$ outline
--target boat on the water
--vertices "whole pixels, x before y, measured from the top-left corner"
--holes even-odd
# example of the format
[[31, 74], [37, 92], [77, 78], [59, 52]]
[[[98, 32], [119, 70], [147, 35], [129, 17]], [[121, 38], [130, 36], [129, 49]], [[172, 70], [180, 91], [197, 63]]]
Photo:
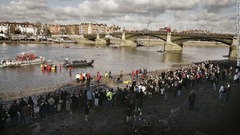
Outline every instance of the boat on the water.
[[157, 50], [157, 52], [164, 52], [164, 50]]
[[46, 61], [45, 57], [41, 56], [36, 56], [35, 54], [31, 53], [21, 53], [23, 54], [17, 55], [16, 59], [2, 59], [0, 63], [0, 67], [15, 67], [22, 66], [31, 65], [44, 63]]
[[70, 46], [63, 46], [63, 48], [70, 48]]
[[70, 39], [71, 38], [65, 37], [59, 37], [61, 38], [57, 38], [51, 41], [55, 42], [53, 43], [76, 43], [78, 42]]
[[86, 61], [88, 60], [77, 60], [69, 61], [66, 57], [63, 64], [64, 67], [71, 67], [69, 66], [74, 67], [81, 67], [92, 66], [92, 65], [94, 62], [94, 60]]
[[119, 48], [121, 46], [119, 45], [110, 45], [110, 47], [115, 48]]
[[0, 62], [0, 68], [7, 67], [14, 67], [21, 66], [20, 63], [15, 61], [16, 60], [8, 59], [2, 59]]
[[139, 47], [144, 46], [144, 42], [142, 40], [138, 39], [136, 42], [136, 46]]
[[56, 64], [42, 63], [40, 66], [42, 71], [46, 71], [44, 70], [49, 71], [56, 71], [57, 69], [57, 65]]

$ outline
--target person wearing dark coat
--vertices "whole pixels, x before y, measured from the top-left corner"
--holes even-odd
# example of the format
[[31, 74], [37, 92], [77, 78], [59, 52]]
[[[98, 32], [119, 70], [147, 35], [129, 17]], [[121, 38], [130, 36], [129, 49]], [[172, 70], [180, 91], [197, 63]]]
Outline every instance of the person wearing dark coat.
[[7, 117], [7, 113], [4, 107], [3, 108], [3, 104], [1, 104], [0, 107], [0, 131], [3, 131], [5, 128], [5, 124]]
[[78, 104], [77, 99], [78, 101], [78, 99], [74, 93], [71, 97], [72, 103], [72, 109], [75, 110], [77, 108]]
[[48, 103], [47, 105], [46, 101], [45, 101], [41, 104], [39, 112], [41, 117], [43, 118], [47, 118], [49, 110]]
[[13, 101], [13, 102], [8, 111], [8, 112], [10, 119], [10, 125], [11, 127], [15, 127], [17, 123], [17, 119], [18, 115], [17, 116], [18, 112], [18, 106], [16, 102], [17, 101]]
[[196, 96], [194, 92], [192, 91], [191, 91], [188, 99], [189, 101], [189, 110], [193, 110], [194, 108], [194, 104]]
[[27, 106], [27, 102], [23, 100], [25, 99], [21, 98], [18, 106], [19, 106], [20, 120], [20, 122], [24, 124], [25, 123], [26, 123], [22, 112], [22, 108], [25, 106]]
[[33, 118], [34, 116], [34, 100], [33, 102], [31, 95], [28, 100], [28, 106], [29, 104], [31, 108], [31, 112]]
[[88, 121], [89, 113], [89, 111], [91, 107], [89, 102], [87, 102], [84, 107], [85, 119], [85, 121]]

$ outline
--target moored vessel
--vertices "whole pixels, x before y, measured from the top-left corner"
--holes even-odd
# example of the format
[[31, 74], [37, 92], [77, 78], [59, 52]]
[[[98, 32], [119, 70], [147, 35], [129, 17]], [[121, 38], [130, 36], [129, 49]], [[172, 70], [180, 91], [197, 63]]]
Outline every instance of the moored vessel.
[[63, 64], [64, 67], [71, 67], [69, 66], [74, 67], [79, 67], [92, 66], [92, 65], [94, 62], [94, 60], [86, 61], [88, 60], [77, 60], [69, 61], [66, 57]]
[[46, 61], [45, 57], [41, 56], [36, 56], [35, 54], [31, 53], [21, 53], [23, 54], [17, 55], [16, 59], [2, 59], [0, 63], [0, 67], [15, 67], [22, 66], [31, 65], [44, 63]]

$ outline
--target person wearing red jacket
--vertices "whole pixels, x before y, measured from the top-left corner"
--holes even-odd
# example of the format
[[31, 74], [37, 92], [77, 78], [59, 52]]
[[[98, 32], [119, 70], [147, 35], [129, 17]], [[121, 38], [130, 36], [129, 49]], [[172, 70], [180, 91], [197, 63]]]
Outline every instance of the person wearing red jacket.
[[97, 72], [97, 82], [100, 83], [100, 81], [101, 77], [100, 72]]

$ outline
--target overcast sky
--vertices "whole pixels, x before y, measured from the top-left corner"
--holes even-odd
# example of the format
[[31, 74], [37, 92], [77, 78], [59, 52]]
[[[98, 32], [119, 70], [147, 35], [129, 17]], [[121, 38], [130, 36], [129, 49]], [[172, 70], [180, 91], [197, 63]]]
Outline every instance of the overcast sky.
[[136, 29], [141, 30], [147, 27], [147, 24], [151, 21], [148, 29], [153, 30], [158, 30], [159, 28], [167, 26], [177, 30], [196, 29], [208, 30], [213, 32], [236, 33], [237, 19], [237, 4], [236, 0], [0, 0], [0, 21], [14, 21], [18, 22], [29, 21], [34, 23], [38, 21], [45, 23], [55, 23], [66, 24], [87, 22], [98, 23], [105, 23], [108, 25], [116, 24], [127, 29]]

